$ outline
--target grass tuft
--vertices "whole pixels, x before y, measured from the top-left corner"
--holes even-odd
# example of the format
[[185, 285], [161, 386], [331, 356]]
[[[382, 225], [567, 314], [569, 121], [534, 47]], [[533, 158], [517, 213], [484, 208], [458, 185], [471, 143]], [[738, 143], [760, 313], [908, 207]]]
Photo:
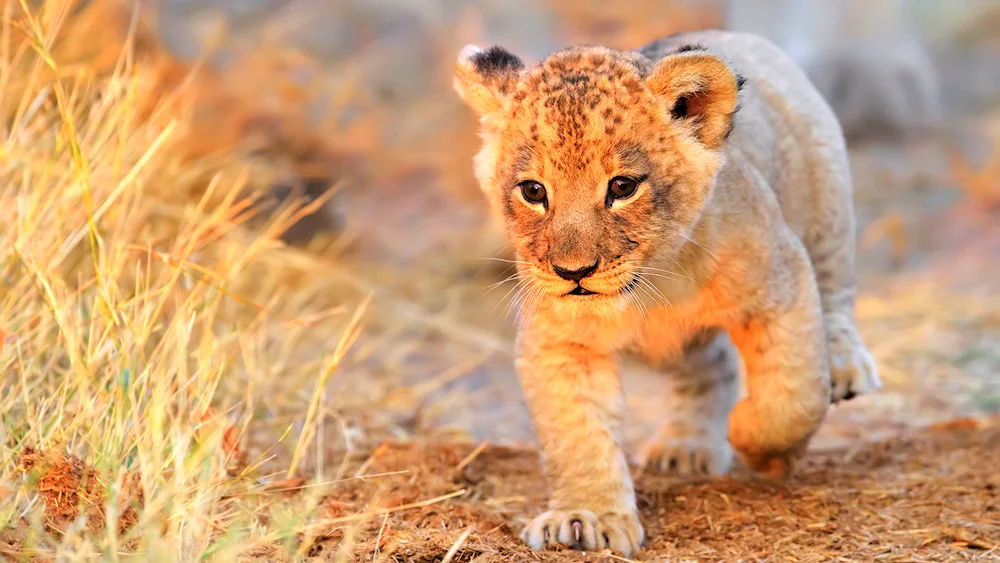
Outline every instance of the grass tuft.
[[[320, 460], [342, 432], [327, 427], [336, 415], [325, 387], [361, 330], [368, 298], [342, 263], [325, 264], [347, 282], [317, 278], [318, 258], [304, 266], [301, 255], [281, 242], [282, 233], [325, 201], [288, 206], [249, 228], [258, 213], [258, 197], [248, 189], [249, 169], [238, 161], [174, 148], [189, 145], [198, 131], [181, 104], [192, 82], [164, 77], [165, 54], [152, 48], [139, 53], [141, 25], [116, 2], [47, 2], [37, 9], [25, 1], [4, 3], [0, 163], [0, 367], [0, 485], [6, 498], [0, 505], [0, 536], [8, 556], [118, 559], [130, 553], [144, 560], [231, 560], [251, 546], [271, 548], [299, 537], [320, 508], [324, 485], [301, 490], [293, 508], [272, 506], [284, 498], [272, 484], [276, 457], [294, 452], [284, 470], [289, 478], [303, 471], [303, 459], [313, 451]], [[128, 34], [94, 46], [94, 26], [131, 20]], [[308, 464], [309, 476], [324, 484], [322, 462]], [[298, 391], [312, 381], [312, 396]]]

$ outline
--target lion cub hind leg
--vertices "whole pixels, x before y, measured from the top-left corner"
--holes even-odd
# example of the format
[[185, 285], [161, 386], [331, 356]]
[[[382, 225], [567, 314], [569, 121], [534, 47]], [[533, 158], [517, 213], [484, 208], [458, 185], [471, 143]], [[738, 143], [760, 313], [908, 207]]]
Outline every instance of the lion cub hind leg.
[[823, 184], [824, 203], [821, 213], [804, 238], [803, 242], [811, 259], [823, 310], [831, 380], [831, 400], [837, 402], [873, 392], [881, 387], [882, 383], [872, 356], [862, 340], [856, 325], [855, 226], [851, 182], [846, 161], [846, 154], [840, 154], [818, 169], [815, 175]]
[[662, 366], [667, 378], [668, 391], [664, 407], [666, 418], [659, 433], [648, 442], [638, 456], [640, 464], [652, 470], [683, 476], [705, 476], [726, 474], [731, 466], [733, 453], [727, 437], [729, 415], [739, 395], [739, 358], [731, 341], [724, 331], [716, 329], [703, 331], [691, 341], [684, 351], [683, 356]]
[[582, 550], [612, 549], [627, 556], [639, 550], [644, 540], [644, 531], [638, 516], [632, 480], [620, 440], [624, 401], [615, 357], [608, 350], [598, 350], [580, 342], [562, 343], [528, 331], [519, 335], [521, 352], [518, 362], [518, 371], [525, 397], [541, 447], [544, 473], [551, 489], [549, 510], [534, 518], [520, 536], [534, 550], [560, 545]]
[[808, 247], [812, 259], [823, 311], [831, 381], [832, 401], [837, 402], [873, 392], [881, 387], [882, 383], [873, 358], [861, 338], [856, 323], [855, 309], [856, 287], [854, 277], [854, 236], [844, 228], [830, 231], [826, 237], [817, 237]]

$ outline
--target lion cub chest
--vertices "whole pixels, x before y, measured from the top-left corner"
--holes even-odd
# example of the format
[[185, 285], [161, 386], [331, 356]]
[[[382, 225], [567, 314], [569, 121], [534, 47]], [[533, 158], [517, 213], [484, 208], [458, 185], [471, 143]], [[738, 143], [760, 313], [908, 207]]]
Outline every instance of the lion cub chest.
[[685, 291], [672, 292], [667, 288], [661, 288], [662, 301], [654, 307], [649, 307], [630, 315], [629, 322], [632, 326], [628, 333], [632, 336], [627, 348], [652, 362], [666, 361], [677, 358], [691, 342], [708, 329], [724, 328], [739, 320], [742, 315], [741, 297], [733, 293], [731, 284], [709, 282], [695, 287], [693, 282], [686, 285]]

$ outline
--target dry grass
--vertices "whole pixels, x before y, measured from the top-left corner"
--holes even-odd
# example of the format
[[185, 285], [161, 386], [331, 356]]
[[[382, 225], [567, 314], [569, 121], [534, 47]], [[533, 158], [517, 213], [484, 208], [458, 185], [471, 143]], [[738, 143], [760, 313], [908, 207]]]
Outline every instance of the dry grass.
[[[245, 189], [248, 172], [237, 159], [222, 159], [191, 147], [204, 131], [185, 110], [192, 94], [177, 76], [179, 69], [154, 47], [93, 31], [98, 22], [111, 30], [117, 3], [93, 2], [82, 14], [70, 17], [71, 3], [49, 1], [39, 13], [17, 2], [6, 2], [3, 28], [2, 143], [0, 153], [0, 287], [0, 414], [0, 483], [6, 498], [0, 505], [0, 530], [26, 532], [13, 555], [87, 559], [140, 553], [143, 560], [229, 560], [255, 543], [276, 544], [296, 537], [319, 507], [305, 499], [319, 498], [325, 487], [314, 486], [295, 512], [276, 512], [259, 490], [271, 478], [269, 460], [282, 455], [280, 479], [296, 476], [306, 465], [317, 483], [340, 478], [342, 469], [324, 458], [323, 445], [344, 440], [325, 387], [359, 331], [367, 296], [344, 263], [336, 264], [283, 247], [278, 238], [304, 209], [285, 208], [254, 229], [240, 227], [257, 212]], [[21, 475], [58, 461], [60, 451], [76, 458], [53, 487], [75, 479], [81, 488], [55, 498], [45, 497], [46, 476], [32, 486]], [[45, 463], [31, 460], [30, 451], [45, 452]], [[265, 420], [251, 438], [248, 428], [255, 420]], [[239, 136], [228, 124], [220, 134]]]
[[[0, 301], [0, 554], [12, 560], [300, 560], [311, 556], [329, 560], [448, 561], [577, 560], [578, 554], [530, 554], [515, 537], [515, 526], [543, 501], [533, 452], [455, 443], [466, 435], [436, 430], [437, 417], [462, 411], [481, 416], [471, 394], [441, 391], [492, 364], [509, 373], [509, 323], [496, 311], [499, 291], [483, 299], [484, 277], [450, 253], [414, 278], [344, 252], [345, 238], [321, 239], [304, 251], [280, 241], [293, 224], [326, 204], [323, 198], [262, 213], [256, 193], [288, 177], [339, 179], [341, 161], [383, 152], [370, 174], [405, 188], [417, 173], [434, 172], [438, 192], [471, 195], [471, 120], [456, 118], [425, 141], [423, 151], [385, 147], [378, 111], [333, 135], [315, 133], [292, 110], [316, 93], [272, 79], [289, 67], [312, 64], [293, 51], [269, 50], [222, 74], [169, 57], [150, 31], [152, 25], [112, 0], [94, 0], [75, 13], [70, 2], [48, 1], [41, 12], [7, 0], [0, 44]], [[995, 483], [996, 431], [978, 428], [815, 455], [804, 474], [788, 485], [762, 485], [743, 480], [676, 486], [645, 475], [639, 495], [655, 541], [641, 559], [759, 557], [773, 547], [789, 559], [825, 559], [844, 552], [852, 559], [909, 554], [911, 560], [995, 555], [996, 524], [987, 497]], [[860, 316], [892, 390], [908, 389], [913, 373], [927, 371], [933, 393], [970, 377], [992, 393], [996, 364], [987, 353], [965, 359], [963, 350], [987, 350], [1000, 318], [995, 307], [935, 287], [861, 301]], [[637, 45], [665, 32], [711, 24], [717, 13], [658, 10], [669, 21], [603, 20], [595, 2], [566, 11], [571, 33], [623, 46]], [[470, 37], [452, 37], [438, 45], [442, 85], [456, 46]], [[449, 116], [449, 102], [417, 102], [412, 111]], [[418, 438], [418, 445], [380, 445], [389, 437]], [[252, 81], [238, 92], [226, 86], [235, 74]], [[957, 509], [985, 514], [960, 520]], [[431, 435], [450, 443], [423, 443]]]

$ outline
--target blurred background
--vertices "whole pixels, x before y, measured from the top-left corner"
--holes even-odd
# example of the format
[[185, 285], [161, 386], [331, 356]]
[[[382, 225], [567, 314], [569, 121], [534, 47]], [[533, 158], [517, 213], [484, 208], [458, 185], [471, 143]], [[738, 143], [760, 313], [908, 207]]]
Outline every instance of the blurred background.
[[[472, 175], [471, 158], [478, 148], [474, 119], [450, 89], [451, 64], [463, 44], [502, 44], [530, 62], [566, 45], [588, 42], [633, 49], [664, 35], [703, 28], [723, 28], [760, 33], [786, 49], [805, 68], [839, 116], [851, 146], [860, 221], [861, 314], [890, 388], [885, 394], [843, 408], [860, 416], [885, 415], [886, 426], [970, 410], [1000, 408], [1000, 360], [992, 351], [967, 363], [983, 373], [935, 371], [916, 379], [911, 352], [945, 344], [934, 335], [940, 318], [953, 314], [946, 298], [920, 299], [913, 291], [997, 291], [990, 277], [999, 243], [994, 208], [1000, 199], [996, 160], [1000, 117], [1000, 2], [989, 0], [655, 0], [511, 2], [369, 0], [326, 2], [303, 0], [164, 0], [149, 6], [162, 47], [181, 61], [203, 61], [217, 88], [247, 104], [248, 112], [273, 116], [273, 121], [240, 123], [262, 146], [241, 153], [263, 161], [281, 177], [257, 182], [280, 199], [297, 186], [312, 198], [336, 184], [331, 200], [286, 233], [287, 242], [321, 252], [324, 238], [341, 241], [333, 246], [354, 264], [354, 273], [387, 295], [406, 301], [411, 320], [406, 328], [393, 325], [392, 353], [371, 352], [357, 376], [368, 381], [374, 371], [411, 382], [439, 373], [449, 374], [426, 400], [436, 408], [421, 423], [452, 425], [481, 437], [531, 439], [510, 365], [511, 316], [504, 313], [509, 284], [486, 291], [513, 271], [487, 258], [508, 253], [487, 215]], [[206, 120], [228, 119], [229, 105], [203, 108]], [[984, 351], [998, 337], [996, 331], [971, 336]], [[464, 374], [450, 369], [481, 355]], [[937, 289], [915, 289], [927, 276]], [[394, 311], [395, 306], [375, 298], [375, 305]], [[972, 208], [956, 212], [956, 202], [968, 202]], [[414, 348], [400, 354], [399, 340]]]
[[[213, 436], [229, 456], [215, 459], [217, 473], [187, 473], [154, 491], [146, 481], [147, 499], [187, 498], [198, 507], [209, 481], [229, 491], [234, 450], [256, 471], [325, 475], [347, 454], [390, 438], [442, 437], [530, 444], [533, 438], [513, 369], [512, 267], [493, 259], [510, 257], [472, 176], [472, 157], [478, 149], [475, 119], [451, 90], [452, 63], [463, 44], [501, 44], [530, 62], [569, 44], [598, 43], [628, 50], [676, 32], [718, 27], [760, 33], [783, 47], [801, 64], [834, 108], [848, 137], [855, 185], [860, 267], [859, 325], [886, 383], [884, 391], [833, 408], [815, 447], [844, 446], [956, 417], [1000, 412], [1000, 0], [163, 0], [5, 1], [0, 46], [4, 145], [0, 149], [0, 367], [6, 374], [0, 386], [1, 438], [10, 445], [60, 448], [117, 468], [169, 466], [162, 452], [187, 449], [210, 420], [230, 429]], [[659, 376], [626, 364], [630, 443], [642, 440], [657, 423]], [[16, 464], [5, 452], [0, 492]], [[207, 513], [237, 517], [221, 505]]]
[[[889, 388], [880, 395], [842, 407], [843, 415], [877, 418], [887, 427], [969, 411], [1000, 408], [1000, 359], [994, 350], [997, 332], [953, 332], [946, 319], [965, 315], [945, 296], [995, 292], [998, 237], [1000, 103], [1000, 0], [617, 0], [484, 2], [431, 0], [151, 0], [126, 2], [94, 1], [35, 3], [47, 17], [65, 27], [54, 44], [62, 57], [105, 76], [120, 71], [122, 46], [134, 38], [130, 59], [141, 72], [146, 115], [155, 124], [171, 120], [184, 128], [168, 150], [185, 171], [162, 196], [179, 209], [200, 200], [214, 175], [239, 169], [241, 190], [257, 194], [256, 216], [240, 227], [255, 237], [269, 218], [300, 209], [275, 235], [288, 246], [280, 252], [304, 261], [293, 280], [274, 281], [271, 291], [351, 307], [373, 293], [367, 324], [338, 373], [328, 399], [341, 408], [376, 413], [390, 426], [445, 428], [483, 438], [530, 441], [531, 434], [512, 369], [511, 283], [498, 284], [514, 271], [491, 257], [509, 258], [509, 251], [488, 215], [472, 174], [471, 158], [478, 149], [475, 119], [451, 90], [452, 63], [463, 44], [502, 44], [529, 62], [570, 44], [595, 43], [633, 49], [664, 35], [707, 27], [759, 32], [784, 48], [802, 65], [836, 111], [850, 143], [859, 223], [862, 328], [878, 359]], [[323, 330], [306, 333], [296, 361], [307, 366], [328, 354], [336, 338]], [[638, 368], [630, 370], [631, 386], [646, 381]], [[943, 345], [946, 361], [927, 351]], [[974, 341], [957, 346], [949, 337]]]

